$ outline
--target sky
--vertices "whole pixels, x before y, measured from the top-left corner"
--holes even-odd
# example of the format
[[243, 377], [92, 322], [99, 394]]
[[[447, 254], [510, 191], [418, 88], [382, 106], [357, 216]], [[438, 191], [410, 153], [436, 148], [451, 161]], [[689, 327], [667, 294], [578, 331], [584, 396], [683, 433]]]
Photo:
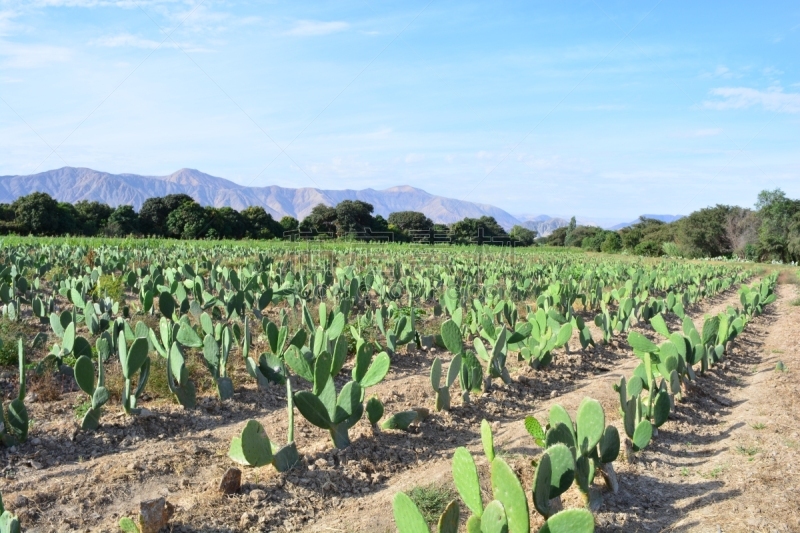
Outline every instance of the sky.
[[495, 205], [515, 214], [555, 214], [623, 220], [643, 214], [683, 214], [718, 203], [752, 206], [759, 190], [780, 187], [791, 197], [800, 198], [800, 2], [751, 2], [641, 1], [481, 2], [431, 0], [395, 2], [232, 2], [213, 0], [0, 0], [0, 175], [25, 175], [65, 166], [86, 167], [108, 172], [165, 175], [187, 166], [246, 185], [361, 189], [411, 185], [439, 195]]

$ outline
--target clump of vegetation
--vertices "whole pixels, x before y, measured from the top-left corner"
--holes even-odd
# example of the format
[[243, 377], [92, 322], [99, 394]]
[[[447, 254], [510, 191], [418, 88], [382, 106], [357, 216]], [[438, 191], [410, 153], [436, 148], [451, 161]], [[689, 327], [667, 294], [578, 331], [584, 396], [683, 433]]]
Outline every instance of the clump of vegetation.
[[113, 301], [123, 303], [124, 299], [124, 284], [122, 276], [116, 276], [109, 274], [100, 276], [99, 280], [94, 290], [94, 294], [99, 298], [108, 297], [112, 299]]
[[15, 366], [18, 364], [17, 339], [26, 337], [26, 334], [21, 323], [7, 320], [4, 320], [0, 322], [0, 366]]
[[85, 400], [75, 405], [74, 404], [73, 409], [74, 413], [77, 420], [82, 420], [86, 414], [91, 408], [91, 400]]
[[450, 501], [456, 498], [456, 495], [452, 488], [445, 485], [437, 484], [433, 484], [426, 486], [422, 486], [416, 487], [407, 494], [420, 511], [425, 520], [428, 524], [432, 524], [437, 521]]

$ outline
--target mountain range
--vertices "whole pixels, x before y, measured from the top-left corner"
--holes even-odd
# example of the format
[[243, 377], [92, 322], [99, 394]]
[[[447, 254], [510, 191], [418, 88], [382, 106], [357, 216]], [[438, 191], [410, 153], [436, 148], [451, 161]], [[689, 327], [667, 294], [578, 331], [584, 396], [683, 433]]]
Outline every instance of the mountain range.
[[[145, 176], [133, 174], [113, 174], [85, 168], [66, 167], [31, 175], [0, 176], [0, 202], [13, 202], [16, 198], [35, 192], [45, 192], [59, 201], [74, 203], [83, 200], [103, 202], [111, 206], [132, 205], [137, 211], [148, 198], [180, 193], [188, 194], [202, 205], [218, 207], [226, 206], [241, 210], [253, 205], [262, 206], [277, 220], [286, 215], [302, 220], [319, 203], [334, 205], [344, 200], [362, 200], [373, 205], [375, 214], [386, 218], [392, 212], [407, 210], [422, 212], [435, 222], [447, 224], [461, 220], [466, 217], [475, 218], [491, 216], [506, 230], [518, 224], [536, 230], [539, 235], [546, 236], [559, 227], [565, 226], [570, 222], [566, 218], [543, 215], [517, 217], [495, 206], [438, 196], [411, 186], [397, 186], [382, 190], [369, 189], [357, 190], [327, 190], [315, 188], [287, 188], [276, 186], [248, 187], [192, 169], [182, 169], [166, 176]], [[645, 215], [652, 218], [674, 217], [670, 215]], [[617, 229], [635, 223], [635, 221], [610, 228]], [[589, 221], [577, 222], [600, 226]]]

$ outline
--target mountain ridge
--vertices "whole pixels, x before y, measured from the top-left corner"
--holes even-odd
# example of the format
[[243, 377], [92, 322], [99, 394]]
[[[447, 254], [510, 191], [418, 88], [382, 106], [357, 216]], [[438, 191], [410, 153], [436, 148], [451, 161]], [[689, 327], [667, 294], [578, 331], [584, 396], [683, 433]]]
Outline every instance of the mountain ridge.
[[[491, 215], [506, 231], [517, 224], [536, 231], [539, 236], [548, 236], [557, 228], [568, 225], [569, 217], [542, 215], [513, 215], [496, 206], [439, 196], [410, 185], [399, 185], [380, 190], [371, 188], [335, 190], [306, 187], [290, 188], [277, 186], [249, 187], [193, 169], [185, 168], [164, 176], [141, 175], [129, 173], [114, 174], [81, 167], [63, 167], [31, 175], [0, 176], [0, 202], [13, 202], [16, 198], [35, 192], [45, 192], [59, 201], [74, 203], [82, 200], [99, 201], [114, 207], [128, 204], [139, 210], [146, 199], [171, 194], [186, 193], [203, 206], [222, 207], [226, 206], [241, 210], [253, 205], [261, 206], [277, 220], [286, 215], [302, 220], [318, 204], [334, 205], [344, 200], [361, 200], [374, 205], [376, 215], [386, 217], [393, 212], [409, 210], [422, 212], [436, 223], [450, 224], [466, 217], [477, 218]], [[594, 225], [613, 230], [621, 229], [635, 223], [634, 221], [609, 226], [578, 217], [578, 223]], [[682, 215], [642, 215], [668, 222], [679, 219]]]
[[83, 200], [104, 202], [114, 207], [127, 204], [138, 210], [147, 198], [180, 193], [188, 194], [202, 205], [218, 207], [228, 206], [238, 210], [259, 204], [277, 219], [287, 215], [302, 220], [318, 204], [334, 205], [344, 200], [361, 200], [373, 204], [376, 215], [387, 217], [391, 212], [410, 210], [423, 212], [435, 222], [448, 224], [469, 217], [493, 216], [506, 230], [521, 222], [514, 216], [495, 206], [433, 195], [421, 189], [407, 185], [401, 185], [382, 190], [368, 189], [330, 190], [306, 187], [300, 188], [286, 188], [275, 185], [260, 187], [249, 187], [193, 169], [184, 168], [165, 176], [149, 176], [126, 173], [116, 174], [86, 168], [65, 167], [31, 175], [0, 176], [0, 202], [13, 202], [16, 198], [35, 192], [45, 192], [58, 200], [72, 203]]

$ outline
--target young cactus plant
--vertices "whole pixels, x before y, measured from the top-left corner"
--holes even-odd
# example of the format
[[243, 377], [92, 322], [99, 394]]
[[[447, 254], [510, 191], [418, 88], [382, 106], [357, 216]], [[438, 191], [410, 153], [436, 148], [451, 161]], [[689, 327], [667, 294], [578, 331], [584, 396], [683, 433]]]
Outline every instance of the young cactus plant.
[[228, 454], [230, 458], [236, 462], [245, 466], [258, 467], [267, 465], [273, 463], [273, 453], [272, 444], [263, 427], [257, 420], [249, 420], [239, 437], [233, 437]]
[[[653, 435], [653, 425], [645, 416], [645, 409], [640, 395], [643, 388], [643, 380], [638, 376], [633, 376], [628, 384], [623, 376], [617, 388], [620, 397], [621, 409], [623, 413], [625, 431], [628, 437], [627, 445], [635, 452], [642, 450], [648, 445]], [[629, 455], [627, 461], [632, 461], [633, 457]]]
[[[612, 464], [618, 455], [620, 446], [619, 435], [614, 426], [605, 426], [605, 416], [602, 406], [595, 400], [586, 397], [579, 406], [574, 425], [566, 410], [561, 405], [554, 405], [551, 409], [546, 433], [537, 420], [533, 417], [525, 417], [525, 427], [538, 445], [550, 451], [555, 445], [563, 445], [572, 452], [574, 461], [569, 470], [574, 473], [574, 479], [590, 508], [596, 509], [601, 502], [600, 494], [591, 488], [596, 472], [600, 472], [615, 493], [618, 489]], [[555, 466], [562, 465], [560, 448], [550, 452], [550, 460], [559, 461]], [[568, 482], [560, 486], [561, 493], [571, 485], [570, 479], [559, 473], [558, 479], [563, 482]], [[545, 500], [541, 499], [547, 507], [547, 501], [558, 495], [554, 493]], [[541, 514], [548, 515], [541, 508]]]
[[[472, 513], [467, 522], [467, 532], [512, 532], [529, 533], [531, 528], [527, 498], [520, 481], [506, 462], [494, 454], [493, 438], [489, 424], [482, 423], [482, 437], [485, 452], [490, 463], [491, 486], [494, 500], [484, 507], [480, 482], [476, 465], [472, 456], [466, 448], [458, 448], [453, 457], [452, 467], [454, 483], [465, 505]], [[547, 455], [557, 456], [556, 469], [550, 468], [546, 479], [540, 474], [534, 489], [534, 502], [537, 502], [537, 492], [549, 502], [549, 498], [558, 496], [572, 484], [574, 468], [573, 452], [562, 444], [558, 444], [545, 454], [545, 462], [549, 467], [553, 463]], [[590, 512], [584, 509], [572, 509], [555, 514], [547, 513], [548, 521], [540, 531], [555, 533], [593, 533], [594, 521]], [[565, 489], [561, 487], [565, 478], [569, 481]]]
[[427, 409], [418, 409], [399, 412], [392, 415], [383, 422], [380, 427], [385, 430], [398, 430], [407, 431], [413, 422], [424, 419], [427, 415]]
[[[475, 354], [469, 351], [465, 351], [460, 327], [451, 319], [444, 322], [441, 327], [441, 334], [442, 340], [445, 346], [454, 356], [453, 362], [456, 357], [461, 357], [459, 378], [462, 391], [462, 401], [464, 405], [468, 405], [470, 400], [470, 392], [481, 392], [483, 384], [483, 369]], [[436, 383], [433, 389], [437, 389]], [[448, 391], [448, 402], [449, 400], [449, 389]]]
[[221, 400], [226, 400], [233, 397], [233, 384], [231, 379], [227, 373], [227, 364], [232, 344], [232, 340], [230, 328], [226, 326], [222, 329], [220, 343], [211, 335], [206, 335], [203, 341], [203, 350], [204, 362], [211, 373], [215, 383], [218, 395]]
[[508, 337], [506, 328], [503, 325], [495, 338], [491, 339], [491, 352], [487, 351], [481, 340], [477, 336], [474, 340], [475, 350], [478, 356], [488, 363], [488, 374], [485, 385], [486, 390], [490, 389], [492, 379], [499, 378], [506, 384], [510, 383], [511, 379], [506, 366], [508, 347]]
[[9, 511], [5, 510], [1, 494], [0, 496], [0, 533], [20, 533], [21, 531], [19, 519]]
[[436, 399], [435, 406], [437, 411], [445, 410], [450, 411], [450, 388], [453, 384], [458, 376], [461, 369], [461, 362], [462, 358], [461, 354], [456, 354], [449, 366], [444, 386], [441, 386], [442, 368], [441, 358], [436, 357], [432, 364], [430, 376], [431, 384], [436, 394]]
[[292, 390], [291, 380], [286, 370], [285, 365], [281, 367], [286, 384], [288, 423], [287, 444], [276, 451], [273, 452], [273, 466], [280, 472], [285, 472], [289, 470], [299, 463], [300, 459], [296, 444], [294, 440], [294, 398]]
[[105, 386], [104, 361], [110, 353], [110, 347], [106, 338], [99, 338], [96, 344], [98, 355], [98, 377], [96, 387], [94, 379], [94, 366], [90, 358], [84, 355], [79, 357], [74, 366], [74, 373], [77, 384], [91, 399], [91, 406], [84, 416], [81, 422], [81, 430], [96, 430], [99, 426], [102, 407], [109, 399], [109, 393]]
[[177, 400], [184, 408], [193, 409], [196, 405], [196, 390], [194, 384], [189, 380], [189, 376], [182, 350], [177, 342], [173, 342], [169, 350], [167, 361], [167, 382], [170, 390]]
[[26, 381], [24, 360], [23, 342], [21, 338], [18, 341], [18, 355], [20, 388], [17, 397], [11, 401], [7, 408], [3, 412], [3, 418], [4, 426], [0, 434], [0, 442], [7, 446], [12, 446], [19, 442], [23, 442], [27, 440], [29, 425], [29, 418], [27, 410], [24, 404], [24, 400], [26, 393]]
[[319, 428], [328, 430], [330, 434], [335, 447], [341, 449], [348, 447], [350, 443], [348, 431], [362, 416], [364, 410], [361, 385], [356, 381], [351, 381], [345, 384], [337, 397], [332, 376], [328, 374], [325, 384], [317, 396], [311, 391], [301, 391], [294, 394], [294, 402], [303, 417]]
[[520, 351], [520, 357], [528, 362], [533, 369], [546, 368], [552, 360], [552, 350], [565, 346], [571, 337], [573, 329], [571, 322], [564, 323], [557, 328], [558, 324], [553, 321], [549, 321], [544, 310], [540, 308], [536, 313], [528, 317], [531, 328], [530, 335]]
[[[137, 401], [143, 392], [149, 377], [150, 365], [150, 359], [148, 355], [149, 347], [147, 338], [137, 337], [129, 348], [127, 345], [124, 332], [120, 332], [118, 337], [117, 350], [125, 381], [122, 398], [125, 414], [138, 414], [142, 411], [137, 406]], [[135, 390], [132, 389], [132, 381], [138, 372], [137, 386]]]

